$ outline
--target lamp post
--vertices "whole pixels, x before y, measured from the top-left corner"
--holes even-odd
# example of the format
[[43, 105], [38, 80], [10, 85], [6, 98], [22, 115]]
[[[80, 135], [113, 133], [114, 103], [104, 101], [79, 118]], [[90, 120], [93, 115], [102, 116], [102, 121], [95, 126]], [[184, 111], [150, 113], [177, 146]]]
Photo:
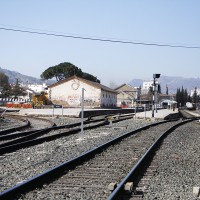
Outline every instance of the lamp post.
[[154, 117], [154, 113], [155, 99], [155, 93], [156, 83], [156, 79], [160, 77], [160, 74], [153, 74], [153, 93], [152, 106], [152, 117]]

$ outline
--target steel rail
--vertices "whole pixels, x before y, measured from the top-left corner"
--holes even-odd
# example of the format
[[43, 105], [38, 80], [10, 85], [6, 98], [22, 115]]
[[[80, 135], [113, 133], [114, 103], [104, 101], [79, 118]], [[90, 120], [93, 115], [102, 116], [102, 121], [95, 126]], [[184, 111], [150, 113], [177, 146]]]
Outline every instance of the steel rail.
[[[0, 136], [0, 141], [3, 140], [13, 139], [19, 137], [27, 136], [33, 133], [38, 133], [36, 132], [41, 131], [45, 129], [46, 130], [54, 130], [66, 128], [72, 128], [80, 125], [82, 123], [78, 122], [76, 123], [70, 124], [57, 126], [55, 123], [52, 126], [52, 127], [40, 129], [41, 130], [34, 130], [23, 132], [11, 134], [5, 135]], [[87, 120], [84, 123], [86, 124], [91, 122], [87, 122]], [[99, 121], [98, 119], [97, 123]]]
[[35, 130], [20, 132], [14, 133], [0, 136], [0, 141], [4, 140], [8, 140], [15, 139], [20, 137], [27, 136], [33, 133], [43, 130], [44, 129], [39, 129], [41, 130]]
[[[53, 130], [56, 130], [66, 128], [72, 128], [77, 126], [81, 124], [80, 122], [68, 125], [56, 126], [48, 128], [45, 128], [29, 134], [21, 138], [20, 138], [0, 144], [0, 155], [7, 153], [9, 153], [19, 149], [28, 147], [33, 146], [39, 144], [43, 143], [41, 142], [46, 142], [61, 138], [62, 137], [67, 136], [80, 132], [80, 128], [78, 128], [61, 133], [56, 134], [37, 139], [37, 137], [39, 137]], [[91, 127], [84, 127], [84, 131], [85, 130], [96, 128], [102, 126], [108, 125], [109, 123], [108, 121], [103, 119], [104, 121], [101, 123], [94, 125], [89, 126]], [[126, 120], [132, 118], [130, 117], [123, 117], [125, 118], [118, 119], [113, 121], [113, 123], [116, 123], [120, 121]], [[84, 124], [88, 124], [96, 122], [102, 121], [102, 119], [96, 119], [98, 120], [85, 121]], [[12, 137], [11, 134], [10, 137]], [[1, 136], [0, 138], [1, 140]]]
[[52, 182], [55, 178], [59, 178], [62, 174], [66, 173], [66, 171], [70, 170], [84, 162], [90, 159], [110, 146], [119, 142], [123, 139], [128, 137], [138, 132], [163, 123], [169, 122], [171, 120], [164, 120], [166, 121], [162, 121], [151, 124], [145, 126], [132, 131], [126, 133], [116, 138], [109, 141], [108, 142], [97, 147], [84, 153], [77, 157], [63, 163], [47, 171], [21, 183], [15, 186], [0, 193], [0, 199], [10, 199], [25, 193], [34, 189], [40, 187], [45, 184]]
[[[20, 126], [8, 129], [7, 129], [0, 131], [0, 136], [1, 134], [0, 140], [4, 139], [3, 135], [4, 136], [5, 136], [5, 139], [9, 139], [9, 137], [10, 136], [6, 137], [7, 135], [11, 135], [10, 138], [14, 138], [18, 137], [17, 134], [19, 134], [19, 136], [20, 137], [25, 135], [25, 132], [23, 132], [21, 133], [22, 135], [20, 135], [20, 133], [19, 133], [13, 134], [12, 133], [19, 131], [22, 129], [26, 128], [31, 126], [31, 122], [27, 119], [29, 118], [38, 120], [47, 121], [50, 123], [51, 123], [51, 127], [56, 126], [55, 123], [49, 120], [45, 119], [38, 118], [34, 117], [20, 116], [13, 115], [7, 114], [6, 117], [11, 118], [17, 119], [24, 122], [25, 122], [29, 123], [21, 126]], [[39, 130], [28, 131], [27, 130], [26, 135], [33, 133], [34, 131], [36, 132], [40, 130], [38, 129]]]
[[26, 124], [16, 127], [8, 129], [7, 129], [0, 131], [0, 135], [6, 135], [11, 133], [14, 132], [18, 131], [25, 128], [30, 127], [30, 121], [26, 120], [23, 120]]
[[[12, 152], [18, 150], [22, 148], [26, 148], [32, 146], [40, 144], [44, 142], [47, 142], [67, 136], [78, 133], [81, 129], [79, 128], [75, 128], [77, 129], [70, 130], [62, 133], [58, 133], [50, 136], [48, 136], [41, 138], [30, 140], [29, 140], [22, 142], [17, 143], [1, 147], [0, 145], [0, 155], [4, 155], [3, 154]], [[85, 127], [84, 130], [95, 128], [106, 125], [109, 123], [105, 121], [106, 122], [99, 123], [99, 124], [88, 127]], [[44, 131], [49, 132], [50, 130], [54, 130], [54, 128], [46, 128], [47, 129], [40, 132], [37, 132], [38, 137], [39, 136], [44, 134], [46, 132]], [[56, 126], [55, 128], [57, 128]]]
[[164, 138], [178, 127], [184, 124], [192, 121], [198, 118], [193, 118], [183, 121], [182, 121], [179, 123], [170, 128], [161, 135], [151, 146], [140, 159], [134, 166], [128, 174], [118, 185], [108, 198], [107, 200], [119, 200], [121, 196], [124, 191], [124, 185], [128, 182], [132, 182], [137, 178], [138, 174], [147, 163], [149, 163], [153, 156], [155, 152], [161, 144], [164, 139]]
[[[33, 131], [29, 132], [29, 134], [24, 136], [20, 138], [15, 139], [10, 141], [5, 142], [1, 144], [0, 145], [0, 149], [4, 147], [13, 145], [27, 141], [34, 139], [47, 133], [51, 131], [51, 128], [45, 128], [41, 130]], [[23, 132], [23, 134], [26, 134], [26, 132]], [[11, 135], [7, 135], [8, 137]]]
[[[77, 123], [76, 123], [65, 125], [58, 126], [54, 123], [53, 122], [52, 127], [46, 128], [35, 130], [34, 130], [23, 132], [11, 134], [0, 136], [0, 141], [2, 140], [6, 140], [15, 139], [17, 139], [15, 140], [3, 143], [4, 144], [0, 144], [0, 148], [4, 146], [6, 146], [14, 144], [38, 137], [52, 130], [56, 130], [66, 128], [72, 128], [80, 125], [81, 123], [79, 122]], [[103, 119], [99, 119], [97, 120], [89, 121], [87, 120], [83, 123], [86, 124], [97, 122], [105, 120]], [[20, 138], [18, 139], [15, 138]]]

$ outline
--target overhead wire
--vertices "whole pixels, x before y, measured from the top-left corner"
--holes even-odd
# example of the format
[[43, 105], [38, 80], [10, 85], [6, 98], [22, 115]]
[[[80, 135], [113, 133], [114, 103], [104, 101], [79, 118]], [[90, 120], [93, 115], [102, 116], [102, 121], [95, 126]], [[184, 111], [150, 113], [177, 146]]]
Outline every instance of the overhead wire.
[[200, 46], [196, 46], [178, 45], [165, 44], [159, 43], [153, 43], [141, 42], [137, 42], [121, 40], [103, 39], [99, 38], [89, 37], [77, 36], [73, 35], [59, 34], [44, 32], [33, 31], [18, 29], [8, 28], [0, 27], [0, 30], [10, 31], [17, 32], [33, 34], [43, 35], [52, 36], [61, 37], [77, 39], [87, 40], [94, 41], [104, 42], [117, 43], [125, 44], [138, 45], [150, 46], [165, 47], [176, 48], [193, 49], [200, 49]]

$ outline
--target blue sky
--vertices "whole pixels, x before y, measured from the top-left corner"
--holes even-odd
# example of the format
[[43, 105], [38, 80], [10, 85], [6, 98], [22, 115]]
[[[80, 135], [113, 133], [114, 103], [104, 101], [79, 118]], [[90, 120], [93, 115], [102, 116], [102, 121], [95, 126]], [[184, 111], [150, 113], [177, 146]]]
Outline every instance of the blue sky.
[[[0, 0], [0, 27], [68, 35], [106, 39], [137, 42], [192, 46], [200, 46], [200, 1], [196, 0], [192, 0], [188, 1], [184, 0], [128, 0], [65, 0], [24, 0], [6, 1]], [[152, 80], [152, 74], [157, 73], [168, 76], [180, 76], [188, 78], [194, 77], [195, 78], [200, 77], [200, 49], [193, 49], [162, 47], [127, 44], [113, 43], [85, 40], [76, 39], [61, 37], [38, 35], [10, 31], [0, 30], [0, 67], [6, 69], [16, 71], [23, 74], [39, 78], [43, 71], [50, 67], [58, 64], [62, 62], [70, 62], [80, 68], [85, 72], [95, 75], [100, 79], [102, 84], [109, 86], [111, 81], [118, 85], [129, 82], [134, 78], [139, 78], [148, 80]]]

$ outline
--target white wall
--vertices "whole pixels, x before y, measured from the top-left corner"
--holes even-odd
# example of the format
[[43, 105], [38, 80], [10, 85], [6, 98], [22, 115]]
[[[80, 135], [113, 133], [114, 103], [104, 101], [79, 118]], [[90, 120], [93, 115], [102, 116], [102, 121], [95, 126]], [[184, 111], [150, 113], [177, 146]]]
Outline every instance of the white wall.
[[58, 101], [62, 101], [66, 102], [69, 106], [75, 106], [73, 107], [81, 106], [82, 96], [82, 88], [84, 88], [84, 104], [85, 106], [94, 107], [100, 107], [103, 105], [107, 107], [111, 106], [112, 105], [116, 106], [117, 100], [116, 94], [106, 91], [104, 91], [100, 89], [79, 80], [69, 80], [69, 81], [62, 84], [60, 84], [51, 88], [49, 88], [49, 99], [52, 101], [56, 100]]
[[83, 82], [79, 81], [70, 80], [70, 81], [58, 85], [54, 87], [49, 89], [49, 96], [50, 100], [59, 100], [67, 102], [70, 106], [79, 106], [81, 105], [82, 95], [82, 88], [84, 88], [85, 89], [84, 94], [84, 104], [89, 106], [99, 106], [100, 104], [100, 100], [101, 90], [87, 84]]

